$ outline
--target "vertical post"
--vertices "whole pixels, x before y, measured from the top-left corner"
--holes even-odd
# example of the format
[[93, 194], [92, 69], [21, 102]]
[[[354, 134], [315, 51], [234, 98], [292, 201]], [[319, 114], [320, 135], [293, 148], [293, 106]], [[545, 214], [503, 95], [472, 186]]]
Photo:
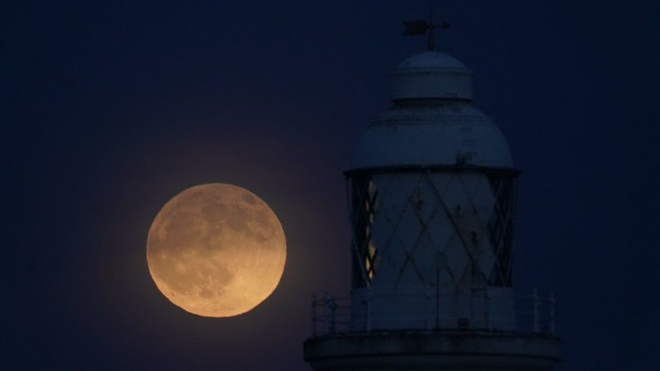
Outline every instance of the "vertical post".
[[431, 295], [427, 290], [424, 295], [425, 301], [425, 306], [426, 310], [425, 317], [425, 321], [426, 329], [430, 331], [432, 326], [431, 324], [432, 320], [431, 321], [432, 312], [431, 308], [432, 302]]
[[330, 298], [329, 294], [325, 291], [324, 298], [324, 314], [325, 328], [325, 332], [326, 334], [331, 332], [330, 319], [331, 315], [330, 310], [331, 312], [330, 303]]
[[486, 326], [488, 330], [488, 331], [492, 331], [493, 327], [491, 322], [490, 303], [490, 297], [488, 289], [486, 289], [485, 294], [485, 316]]
[[533, 327], [534, 333], [540, 333], [539, 312], [539, 306], [540, 302], [537, 289], [534, 289], [533, 294]]
[[554, 294], [555, 293], [551, 292], [550, 297], [550, 330], [552, 335], [554, 336], [555, 334], [555, 299]]
[[[436, 280], [435, 284], [436, 288], [435, 309], [435, 324], [436, 330], [440, 330], [440, 273], [441, 257], [441, 252], [438, 252], [436, 259]], [[429, 173], [427, 171], [427, 176], [430, 179]], [[446, 262], [443, 266], [445, 269]]]
[[330, 333], [335, 333], [336, 327], [336, 310], [337, 308], [334, 297], [330, 297], [328, 303], [328, 305], [330, 309]]
[[312, 307], [311, 328], [312, 336], [315, 337], [317, 336], [316, 325], [316, 314], [317, 302], [317, 298], [316, 294], [312, 294]]
[[371, 288], [370, 285], [367, 289], [367, 299], [366, 303], [367, 307], [366, 316], [367, 316], [366, 321], [366, 329], [368, 333], [371, 332], [372, 325], [371, 321], [372, 315], [372, 305], [371, 300], [372, 302], [372, 295]]

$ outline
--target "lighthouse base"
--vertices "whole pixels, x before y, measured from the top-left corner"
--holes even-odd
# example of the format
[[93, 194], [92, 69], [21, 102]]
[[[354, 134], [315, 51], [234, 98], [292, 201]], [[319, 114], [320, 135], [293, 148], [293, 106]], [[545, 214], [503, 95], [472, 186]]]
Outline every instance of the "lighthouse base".
[[561, 346], [558, 338], [546, 335], [531, 335], [511, 333], [479, 332], [390, 332], [332, 334], [309, 339], [304, 344], [304, 357], [315, 371], [388, 371], [417, 370], [421, 371], [450, 370], [472, 371], [483, 370], [550, 370], [561, 360]]

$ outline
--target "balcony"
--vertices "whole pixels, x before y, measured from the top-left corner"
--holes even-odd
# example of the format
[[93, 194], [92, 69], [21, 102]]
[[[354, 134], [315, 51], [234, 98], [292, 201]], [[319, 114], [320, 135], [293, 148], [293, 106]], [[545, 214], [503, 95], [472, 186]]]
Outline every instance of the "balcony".
[[[531, 296], [513, 296], [513, 312], [501, 313], [501, 307], [492, 306], [487, 294], [480, 298], [479, 310], [468, 314], [442, 310], [433, 297], [426, 295], [420, 295], [404, 299], [411, 303], [417, 303], [414, 308], [407, 307], [404, 311], [393, 308], [389, 311], [380, 308], [376, 317], [371, 309], [373, 299], [369, 294], [358, 303], [349, 297], [334, 297], [327, 293], [320, 296], [314, 296], [312, 300], [312, 337], [331, 335], [367, 333], [391, 330], [404, 330], [420, 332], [459, 331], [473, 331], [495, 333], [533, 334], [540, 336], [555, 337], [555, 299], [552, 293], [547, 297], [541, 298], [535, 289]], [[502, 318], [513, 318], [513, 325], [501, 326]], [[416, 323], [410, 328], [401, 327], [401, 323]], [[414, 317], [415, 322], [409, 320]], [[378, 325], [374, 326], [376, 320]]]

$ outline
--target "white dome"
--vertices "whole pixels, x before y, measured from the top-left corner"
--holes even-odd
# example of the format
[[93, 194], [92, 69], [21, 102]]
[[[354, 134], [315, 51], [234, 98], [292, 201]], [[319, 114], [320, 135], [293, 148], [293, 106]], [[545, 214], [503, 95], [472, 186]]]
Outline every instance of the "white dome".
[[433, 51], [427, 51], [410, 57], [400, 64], [397, 70], [408, 69], [436, 69], [440, 68], [447, 69], [467, 69], [467, 67], [461, 62], [455, 58], [447, 54]]
[[385, 112], [377, 117], [363, 134], [358, 144], [354, 161], [354, 168], [406, 166], [469, 165], [502, 168], [513, 168], [513, 160], [506, 140], [501, 132], [486, 115], [477, 109], [467, 104], [437, 104], [420, 109], [420, 107], [406, 107]]
[[418, 99], [436, 99], [440, 98], [466, 100], [472, 100], [472, 71], [455, 58], [443, 53], [428, 51], [409, 58], [390, 74], [393, 86], [393, 100]]
[[425, 52], [406, 59], [391, 75], [394, 84], [393, 107], [375, 118], [359, 141], [354, 161], [354, 169], [377, 167], [408, 166], [440, 166], [467, 165], [500, 168], [513, 168], [513, 160], [506, 140], [501, 132], [486, 115], [471, 105], [472, 91], [472, 72], [459, 61], [443, 53]]

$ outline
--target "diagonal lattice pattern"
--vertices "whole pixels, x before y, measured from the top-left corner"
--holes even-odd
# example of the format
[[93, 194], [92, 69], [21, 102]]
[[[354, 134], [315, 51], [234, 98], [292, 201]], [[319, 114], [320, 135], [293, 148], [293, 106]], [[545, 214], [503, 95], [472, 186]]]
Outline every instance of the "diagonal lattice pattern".
[[461, 287], [470, 286], [511, 287], [511, 238], [516, 174], [512, 172], [434, 171], [421, 169], [402, 173], [366, 171], [349, 174], [348, 181], [351, 204], [351, 219], [353, 228], [354, 274], [354, 287], [364, 287], [372, 285], [414, 285], [419, 284]]

